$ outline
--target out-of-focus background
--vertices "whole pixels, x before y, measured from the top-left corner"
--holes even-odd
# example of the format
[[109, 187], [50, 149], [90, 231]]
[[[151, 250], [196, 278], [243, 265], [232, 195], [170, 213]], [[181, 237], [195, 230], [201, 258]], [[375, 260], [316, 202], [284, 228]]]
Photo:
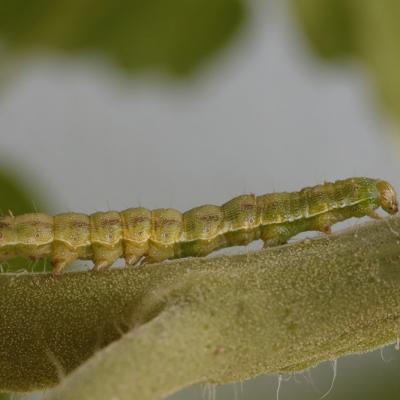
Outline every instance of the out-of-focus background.
[[[400, 189], [400, 151], [398, 143], [400, 110], [400, 5], [394, 0], [292, 0], [288, 1], [226, 0], [114, 1], [110, 0], [40, 1], [0, 0], [0, 209], [17, 213], [37, 210], [52, 213], [71, 211], [90, 212], [141, 205], [149, 208], [172, 207], [185, 210], [203, 203], [220, 204], [238, 194], [296, 190], [305, 186], [352, 176], [384, 177]], [[356, 355], [325, 363], [309, 371], [289, 376], [262, 376], [251, 381], [218, 387], [196, 386], [176, 394], [169, 399], [289, 399], [318, 399], [330, 390], [327, 399], [399, 399], [400, 354], [393, 345], [366, 355]], [[17, 262], [2, 268], [16, 271], [21, 266]]]

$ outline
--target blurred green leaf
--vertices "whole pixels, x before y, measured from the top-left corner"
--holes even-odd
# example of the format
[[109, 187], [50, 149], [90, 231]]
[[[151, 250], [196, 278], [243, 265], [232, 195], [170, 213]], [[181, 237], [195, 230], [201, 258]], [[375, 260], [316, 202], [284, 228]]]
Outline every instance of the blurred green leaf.
[[0, 201], [0, 210], [2, 214], [8, 213], [8, 209], [15, 215], [27, 212], [33, 212], [34, 205], [34, 196], [23, 184], [17, 177], [10, 173], [0, 169], [0, 186], [1, 190]]
[[387, 107], [399, 120], [400, 116], [400, 58], [400, 2], [396, 0], [304, 0], [292, 0], [295, 12], [310, 43], [320, 57], [331, 60], [340, 60], [346, 57], [360, 60], [367, 65], [380, 91], [381, 97]]
[[[7, 214], [10, 212], [16, 215], [25, 213], [34, 212], [36, 207], [40, 210], [43, 210], [43, 202], [38, 199], [36, 194], [31, 190], [15, 175], [0, 168], [0, 211], [1, 215]], [[3, 270], [15, 270], [23, 267], [26, 268], [26, 260], [21, 258], [17, 258], [0, 264]], [[50, 268], [49, 264], [45, 259], [32, 264], [32, 271], [38, 271], [49, 270]]]
[[321, 57], [329, 59], [340, 58], [353, 54], [355, 52], [353, 17], [351, 0], [293, 0], [294, 7], [297, 15], [301, 21], [304, 30], [311, 44]]
[[116, 64], [129, 71], [152, 69], [178, 75], [190, 73], [209, 56], [225, 45], [237, 30], [244, 16], [244, 6], [241, 0], [152, 0], [148, 1], [136, 0], [69, 0], [58, 1], [46, 0], [0, 0], [0, 36], [5, 43], [6, 52], [15, 52], [42, 49], [86, 54], [103, 55], [111, 59]]

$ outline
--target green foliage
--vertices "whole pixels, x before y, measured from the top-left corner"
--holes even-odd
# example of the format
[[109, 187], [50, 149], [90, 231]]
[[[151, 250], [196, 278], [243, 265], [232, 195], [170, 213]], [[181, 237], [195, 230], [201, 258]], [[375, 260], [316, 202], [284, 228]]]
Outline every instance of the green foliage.
[[33, 212], [34, 203], [35, 199], [34, 194], [29, 191], [25, 186], [14, 174], [6, 172], [4, 169], [0, 169], [0, 186], [1, 190], [0, 199], [0, 211], [3, 215], [10, 211], [15, 215], [28, 212]]
[[342, 58], [354, 54], [355, 50], [355, 44], [353, 20], [351, 0], [322, 0], [318, 1], [310, 0], [293, 0], [296, 10], [306, 34], [314, 49], [316, 49], [321, 57], [328, 59]]
[[244, 17], [244, 6], [241, 0], [105, 0], [0, 0], [0, 35], [8, 52], [18, 52], [30, 50], [48, 50], [64, 52], [72, 54], [92, 54], [108, 57], [117, 65], [128, 71], [145, 70], [158, 70], [175, 75], [190, 73], [208, 57], [225, 45], [237, 30]]
[[396, 118], [400, 120], [400, 76], [398, 72], [400, 68], [400, 3], [396, 0], [304, 0], [292, 0], [295, 11], [310, 43], [320, 57], [330, 60], [343, 60], [344, 58], [357, 59], [365, 63], [371, 72], [379, 89], [383, 101]]

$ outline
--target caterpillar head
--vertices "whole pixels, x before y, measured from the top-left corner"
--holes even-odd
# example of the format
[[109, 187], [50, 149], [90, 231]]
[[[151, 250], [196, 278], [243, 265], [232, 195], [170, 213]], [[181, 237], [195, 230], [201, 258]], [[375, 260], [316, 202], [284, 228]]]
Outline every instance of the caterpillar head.
[[379, 203], [383, 210], [390, 214], [396, 214], [398, 211], [398, 205], [396, 193], [392, 185], [385, 181], [379, 180], [376, 185], [380, 196], [379, 199]]

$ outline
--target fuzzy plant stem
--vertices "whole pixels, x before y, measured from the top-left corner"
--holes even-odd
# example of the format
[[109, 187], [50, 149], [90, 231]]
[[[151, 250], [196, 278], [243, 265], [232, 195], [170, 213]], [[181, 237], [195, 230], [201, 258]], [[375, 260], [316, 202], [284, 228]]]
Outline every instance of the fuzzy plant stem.
[[45, 395], [46, 400], [93, 399], [102, 400], [161, 399], [179, 389], [198, 382], [223, 383], [247, 379], [263, 373], [281, 373], [303, 370], [325, 360], [333, 360], [347, 354], [368, 351], [395, 341], [400, 334], [400, 217], [355, 226], [341, 233], [252, 253], [152, 265], [138, 269], [128, 268], [96, 273], [84, 272], [66, 273], [56, 280], [51, 274], [0, 274], [0, 391], [26, 391], [56, 386]]

